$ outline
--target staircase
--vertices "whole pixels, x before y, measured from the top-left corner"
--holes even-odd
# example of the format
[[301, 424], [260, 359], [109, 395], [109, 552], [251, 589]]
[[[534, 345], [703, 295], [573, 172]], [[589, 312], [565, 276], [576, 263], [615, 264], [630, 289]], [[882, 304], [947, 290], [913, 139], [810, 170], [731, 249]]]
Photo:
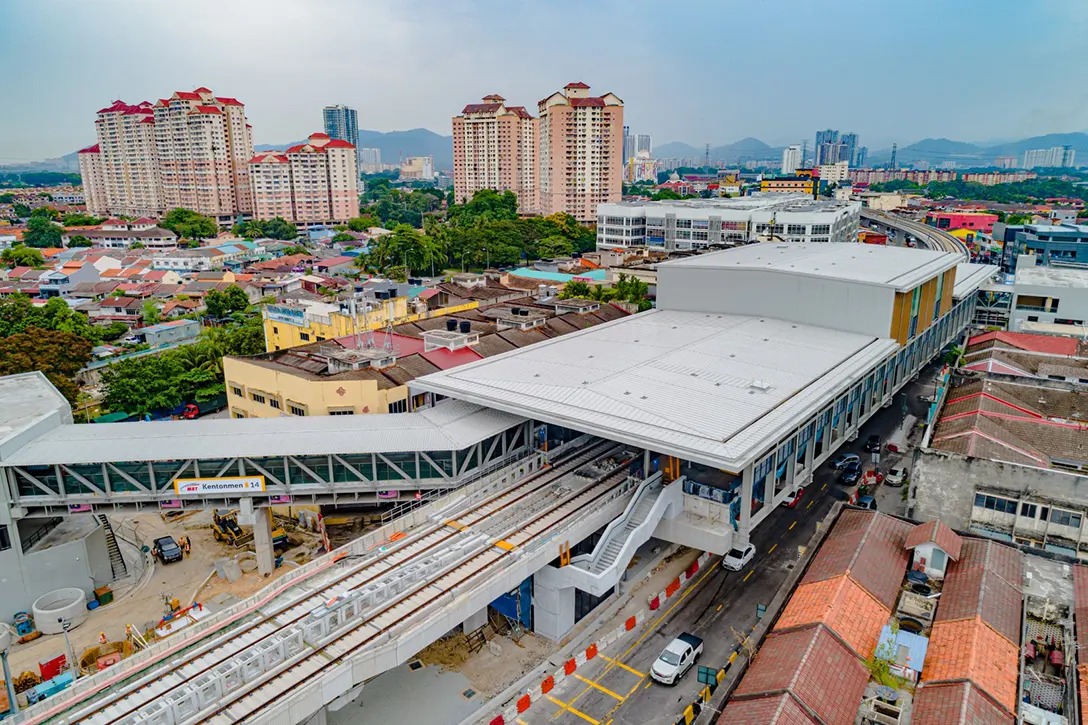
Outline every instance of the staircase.
[[661, 489], [659, 484], [657, 487], [647, 490], [645, 495], [640, 496], [635, 507], [626, 519], [624, 524], [612, 533], [600, 555], [595, 558], [587, 569], [594, 573], [602, 573], [614, 564], [634, 530], [645, 522], [660, 494]]
[[104, 528], [107, 547], [109, 555], [113, 579], [118, 580], [128, 575], [127, 568], [120, 550], [113, 528], [105, 514], [96, 514], [97, 518]]

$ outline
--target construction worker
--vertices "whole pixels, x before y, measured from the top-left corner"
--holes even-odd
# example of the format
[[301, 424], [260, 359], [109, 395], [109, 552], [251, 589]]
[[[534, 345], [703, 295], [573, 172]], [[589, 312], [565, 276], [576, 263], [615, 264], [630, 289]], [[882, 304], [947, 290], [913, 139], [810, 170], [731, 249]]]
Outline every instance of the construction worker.
[[104, 645], [108, 644], [108, 639], [106, 635], [103, 630], [103, 632], [100, 632], [99, 638], [100, 644]]
[[188, 536], [181, 536], [181, 547], [186, 557], [190, 556], [191, 550], [191, 545], [190, 540]]

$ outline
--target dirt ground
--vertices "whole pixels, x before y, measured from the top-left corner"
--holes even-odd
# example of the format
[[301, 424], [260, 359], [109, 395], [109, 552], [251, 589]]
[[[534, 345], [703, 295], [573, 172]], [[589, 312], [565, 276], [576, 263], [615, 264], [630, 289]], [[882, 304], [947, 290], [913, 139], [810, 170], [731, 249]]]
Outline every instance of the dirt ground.
[[[500, 693], [532, 669], [554, 651], [554, 643], [528, 632], [515, 642], [507, 636], [495, 636], [477, 653], [471, 654], [462, 634], [437, 641], [419, 653], [418, 657], [425, 665], [438, 666], [458, 672], [466, 677], [477, 691], [486, 697], [492, 697]], [[500, 654], [496, 655], [492, 646], [499, 648]]]
[[[244, 572], [239, 580], [232, 582], [213, 576], [204, 587], [197, 590], [214, 569], [214, 560], [234, 557], [247, 549], [215, 541], [210, 526], [212, 511], [199, 511], [180, 520], [166, 522], [157, 514], [123, 515], [109, 516], [114, 529], [118, 534], [134, 535], [149, 546], [154, 539], [165, 535], [190, 537], [193, 553], [182, 561], [164, 565], [156, 561], [152, 572], [141, 580], [115, 583], [115, 601], [89, 613], [87, 620], [69, 632], [73, 653], [77, 660], [85, 649], [99, 644], [100, 633], [104, 633], [110, 642], [124, 639], [126, 625], [130, 624], [142, 631], [156, 623], [165, 613], [165, 597], [176, 597], [184, 606], [196, 601], [206, 603], [250, 596], [293, 568], [289, 565], [280, 566], [269, 578], [261, 577], [256, 571]], [[16, 675], [26, 670], [38, 672], [38, 664], [66, 652], [63, 634], [41, 637], [28, 643], [14, 646], [9, 655], [11, 670]], [[284, 553], [284, 560], [304, 564], [319, 544], [316, 534], [288, 531], [298, 545]], [[136, 552], [120, 541], [127, 562]]]

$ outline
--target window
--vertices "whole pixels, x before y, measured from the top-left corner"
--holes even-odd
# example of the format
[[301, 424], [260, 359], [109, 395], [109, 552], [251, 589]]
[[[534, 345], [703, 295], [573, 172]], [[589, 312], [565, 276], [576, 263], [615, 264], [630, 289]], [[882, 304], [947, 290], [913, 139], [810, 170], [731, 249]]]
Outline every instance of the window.
[[235, 385], [231, 385], [231, 390], [232, 394], [240, 397], [244, 397], [242, 388]]
[[330, 409], [328, 414], [332, 416], [354, 415], [354, 409]]
[[975, 499], [975, 506], [1002, 513], [1006, 513], [1015, 514], [1017, 510], [1017, 501], [981, 494], [976, 494]]
[[806, 229], [805, 225], [796, 225], [792, 224], [787, 226], [787, 233], [790, 235], [804, 235]]
[[1037, 511], [1037, 507], [1033, 504], [1023, 503], [1021, 506], [1020, 516], [1031, 518], [1033, 519], [1036, 518]]
[[255, 402], [262, 404], [266, 403], [266, 398], [263, 394], [252, 392], [250, 394], [251, 399]]
[[6, 551], [12, 547], [10, 536], [7, 525], [0, 525], [0, 551]]
[[389, 414], [397, 413], [407, 413], [407, 398], [389, 403]]
[[300, 339], [304, 341], [309, 341], [311, 336], [307, 333], [300, 333]]
[[232, 418], [242, 419], [247, 417], [244, 411], [236, 410], [232, 410]]
[[1081, 523], [1081, 515], [1058, 509], [1051, 509], [1050, 522], [1055, 524], [1079, 528]]
[[292, 403], [288, 403], [288, 410], [292, 415], [299, 416], [305, 416], [306, 412], [304, 408]]
[[272, 328], [273, 334], [279, 334], [278, 329], [278, 327], [274, 326]]
[[1030, 322], [1038, 322], [1039, 320], [1039, 316], [1035, 315], [1036, 316], [1028, 316], [1027, 319]]
[[279, 399], [273, 397], [269, 397], [268, 403], [272, 408], [277, 409], [281, 409], [281, 403]]
[[830, 234], [831, 229], [829, 225], [813, 225], [812, 230], [812, 235], [826, 235]]

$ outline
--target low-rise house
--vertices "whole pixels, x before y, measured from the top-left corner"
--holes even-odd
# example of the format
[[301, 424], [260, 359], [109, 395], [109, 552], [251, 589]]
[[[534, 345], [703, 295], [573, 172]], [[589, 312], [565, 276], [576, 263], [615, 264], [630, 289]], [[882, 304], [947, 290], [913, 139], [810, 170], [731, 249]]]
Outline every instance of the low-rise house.
[[178, 344], [196, 340], [200, 332], [200, 324], [194, 320], [173, 320], [141, 328], [135, 334], [141, 342], [153, 347], [172, 344]]
[[73, 261], [62, 264], [59, 268], [42, 273], [39, 279], [39, 296], [44, 297], [70, 297], [72, 286], [82, 282], [97, 282], [101, 279], [98, 271], [91, 263], [79, 261]]
[[118, 320], [133, 324], [138, 324], [142, 321], [144, 300], [136, 297], [120, 296], [122, 297], [107, 297], [98, 303], [98, 309], [96, 313], [90, 313], [90, 316], [101, 321], [111, 321]]
[[137, 243], [141, 244], [148, 249], [161, 251], [177, 249], [178, 236], [170, 230], [154, 226], [138, 229], [122, 229], [108, 228], [104, 225], [98, 229], [66, 230], [62, 235], [62, 241], [66, 246], [74, 236], [83, 236], [90, 240], [94, 247], [112, 249], [127, 248]]
[[318, 261], [313, 265], [313, 269], [316, 273], [333, 275], [340, 273], [345, 273], [358, 270], [354, 266], [355, 258], [350, 256], [339, 256]]

